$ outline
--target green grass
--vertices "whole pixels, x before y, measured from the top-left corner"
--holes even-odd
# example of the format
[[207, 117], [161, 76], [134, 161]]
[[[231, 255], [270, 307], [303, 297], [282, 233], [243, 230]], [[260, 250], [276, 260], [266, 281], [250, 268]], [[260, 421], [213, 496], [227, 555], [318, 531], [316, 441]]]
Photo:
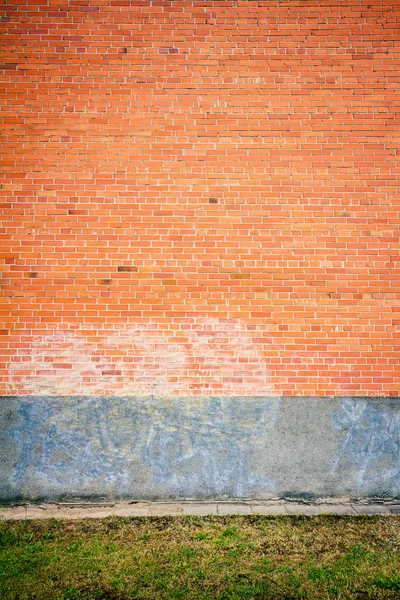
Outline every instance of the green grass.
[[400, 599], [400, 517], [348, 517], [344, 516], [298, 517], [210, 517], [203, 518], [191, 517], [114, 518], [79, 521], [58, 521], [54, 520], [0, 522], [0, 599], [48, 600], [203, 599], [221, 600], [302, 599]]

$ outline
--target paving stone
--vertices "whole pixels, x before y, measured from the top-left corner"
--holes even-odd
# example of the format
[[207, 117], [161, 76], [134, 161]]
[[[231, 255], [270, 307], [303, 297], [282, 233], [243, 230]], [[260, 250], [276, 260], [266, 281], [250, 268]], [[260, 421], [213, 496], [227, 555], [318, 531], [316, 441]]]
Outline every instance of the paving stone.
[[200, 516], [215, 515], [217, 514], [217, 504], [204, 504], [198, 503], [200, 504], [183, 504], [183, 509], [185, 514], [190, 515]]
[[91, 507], [91, 508], [80, 510], [80, 518], [103, 518], [113, 516], [115, 512], [115, 508], [109, 508], [105, 507], [101, 508], [95, 508]]
[[252, 505], [252, 513], [262, 515], [287, 515], [288, 513], [285, 505]]
[[144, 517], [149, 516], [149, 509], [117, 509], [113, 515], [111, 516], [122, 517]]
[[[60, 508], [82, 508], [86, 509], [91, 508], [104, 508], [106, 507], [111, 509], [116, 506], [116, 502], [61, 502], [54, 505]], [[43, 506], [51, 506], [49, 503]]]
[[26, 519], [26, 507], [9, 507], [2, 509], [0, 513], [0, 518], [3, 520], [22, 520]]
[[113, 512], [113, 516], [128, 517], [140, 517], [149, 515], [149, 510], [150, 504], [142, 503], [137, 503], [133, 504], [116, 505], [116, 506]]
[[285, 505], [289, 515], [320, 515], [320, 510], [319, 506], [315, 505], [311, 505], [295, 504], [289, 503]]
[[357, 514], [371, 515], [378, 514], [390, 514], [390, 512], [389, 508], [383, 505], [353, 505], [354, 509], [356, 510]]
[[357, 514], [355, 510], [352, 505], [336, 504], [319, 504], [320, 514], [335, 514], [340, 515], [344, 514], [349, 515], [355, 515]]
[[48, 509], [50, 510], [33, 507], [27, 507], [26, 514], [26, 519], [41, 519], [56, 518], [58, 515], [58, 511], [54, 509]]
[[218, 515], [239, 514], [243, 515], [247, 515], [252, 514], [252, 507], [249, 505], [245, 505], [224, 503], [222, 504], [218, 504]]
[[148, 514], [153, 516], [158, 515], [176, 515], [183, 514], [184, 510], [182, 505], [162, 504], [153, 504], [149, 506], [149, 510]]
[[56, 518], [69, 519], [77, 519], [86, 518], [86, 510], [84, 510], [77, 508], [71, 509], [73, 508], [69, 509], [62, 509], [58, 510], [56, 514]]

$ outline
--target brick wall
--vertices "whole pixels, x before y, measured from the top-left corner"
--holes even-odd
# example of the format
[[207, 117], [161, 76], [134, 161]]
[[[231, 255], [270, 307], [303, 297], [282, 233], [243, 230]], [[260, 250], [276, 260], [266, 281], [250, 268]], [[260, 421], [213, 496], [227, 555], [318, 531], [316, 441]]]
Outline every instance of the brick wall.
[[2, 157], [1, 212], [6, 235], [1, 258], [1, 392], [6, 394], [331, 395], [396, 395], [400, 384], [398, 326], [400, 322], [398, 151], [400, 40], [400, 3], [396, 0], [276, 0], [76, 1], [6, 0], [1, 11], [2, 51], [1, 55]]

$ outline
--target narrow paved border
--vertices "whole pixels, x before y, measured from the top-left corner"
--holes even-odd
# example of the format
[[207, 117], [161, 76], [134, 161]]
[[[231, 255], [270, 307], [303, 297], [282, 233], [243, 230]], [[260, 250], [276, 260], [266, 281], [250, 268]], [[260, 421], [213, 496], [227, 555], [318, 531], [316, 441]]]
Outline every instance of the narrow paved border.
[[400, 515], [400, 502], [388, 502], [376, 504], [371, 503], [367, 504], [343, 502], [329, 502], [317, 504], [306, 504], [291, 502], [219, 502], [197, 502], [163, 503], [156, 502], [142, 503], [62, 503], [0, 507], [0, 520], [15, 520], [52, 518], [69, 519], [98, 518], [116, 516], [126, 517], [173, 516], [192, 515], [197, 516], [238, 514], [245, 515], [319, 515], [327, 514], [346, 515]]

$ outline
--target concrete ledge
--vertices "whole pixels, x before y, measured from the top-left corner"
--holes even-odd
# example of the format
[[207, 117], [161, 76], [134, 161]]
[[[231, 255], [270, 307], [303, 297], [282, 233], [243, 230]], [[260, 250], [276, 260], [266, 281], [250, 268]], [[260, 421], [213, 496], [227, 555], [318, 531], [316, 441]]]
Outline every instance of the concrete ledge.
[[185, 516], [232, 515], [262, 515], [266, 516], [281, 515], [291, 516], [296, 515], [316, 516], [321, 515], [398, 515], [400, 511], [400, 504], [356, 504], [352, 503], [306, 504], [281, 502], [269, 503], [239, 503], [229, 502], [225, 503], [191, 502], [184, 503], [118, 503], [108, 506], [92, 504], [84, 505], [47, 504], [6, 507], [0, 508], [0, 520], [23, 520], [56, 518], [57, 519], [75, 519], [117, 517]]
[[398, 498], [400, 494], [400, 401], [393, 397], [147, 397], [59, 397], [27, 396], [0, 398], [0, 501], [7, 502], [80, 500], [125, 501], [129, 500], [180, 502], [189, 499], [212, 502], [246, 500], [264, 502], [276, 498], [306, 501], [345, 496], [351, 498]]

